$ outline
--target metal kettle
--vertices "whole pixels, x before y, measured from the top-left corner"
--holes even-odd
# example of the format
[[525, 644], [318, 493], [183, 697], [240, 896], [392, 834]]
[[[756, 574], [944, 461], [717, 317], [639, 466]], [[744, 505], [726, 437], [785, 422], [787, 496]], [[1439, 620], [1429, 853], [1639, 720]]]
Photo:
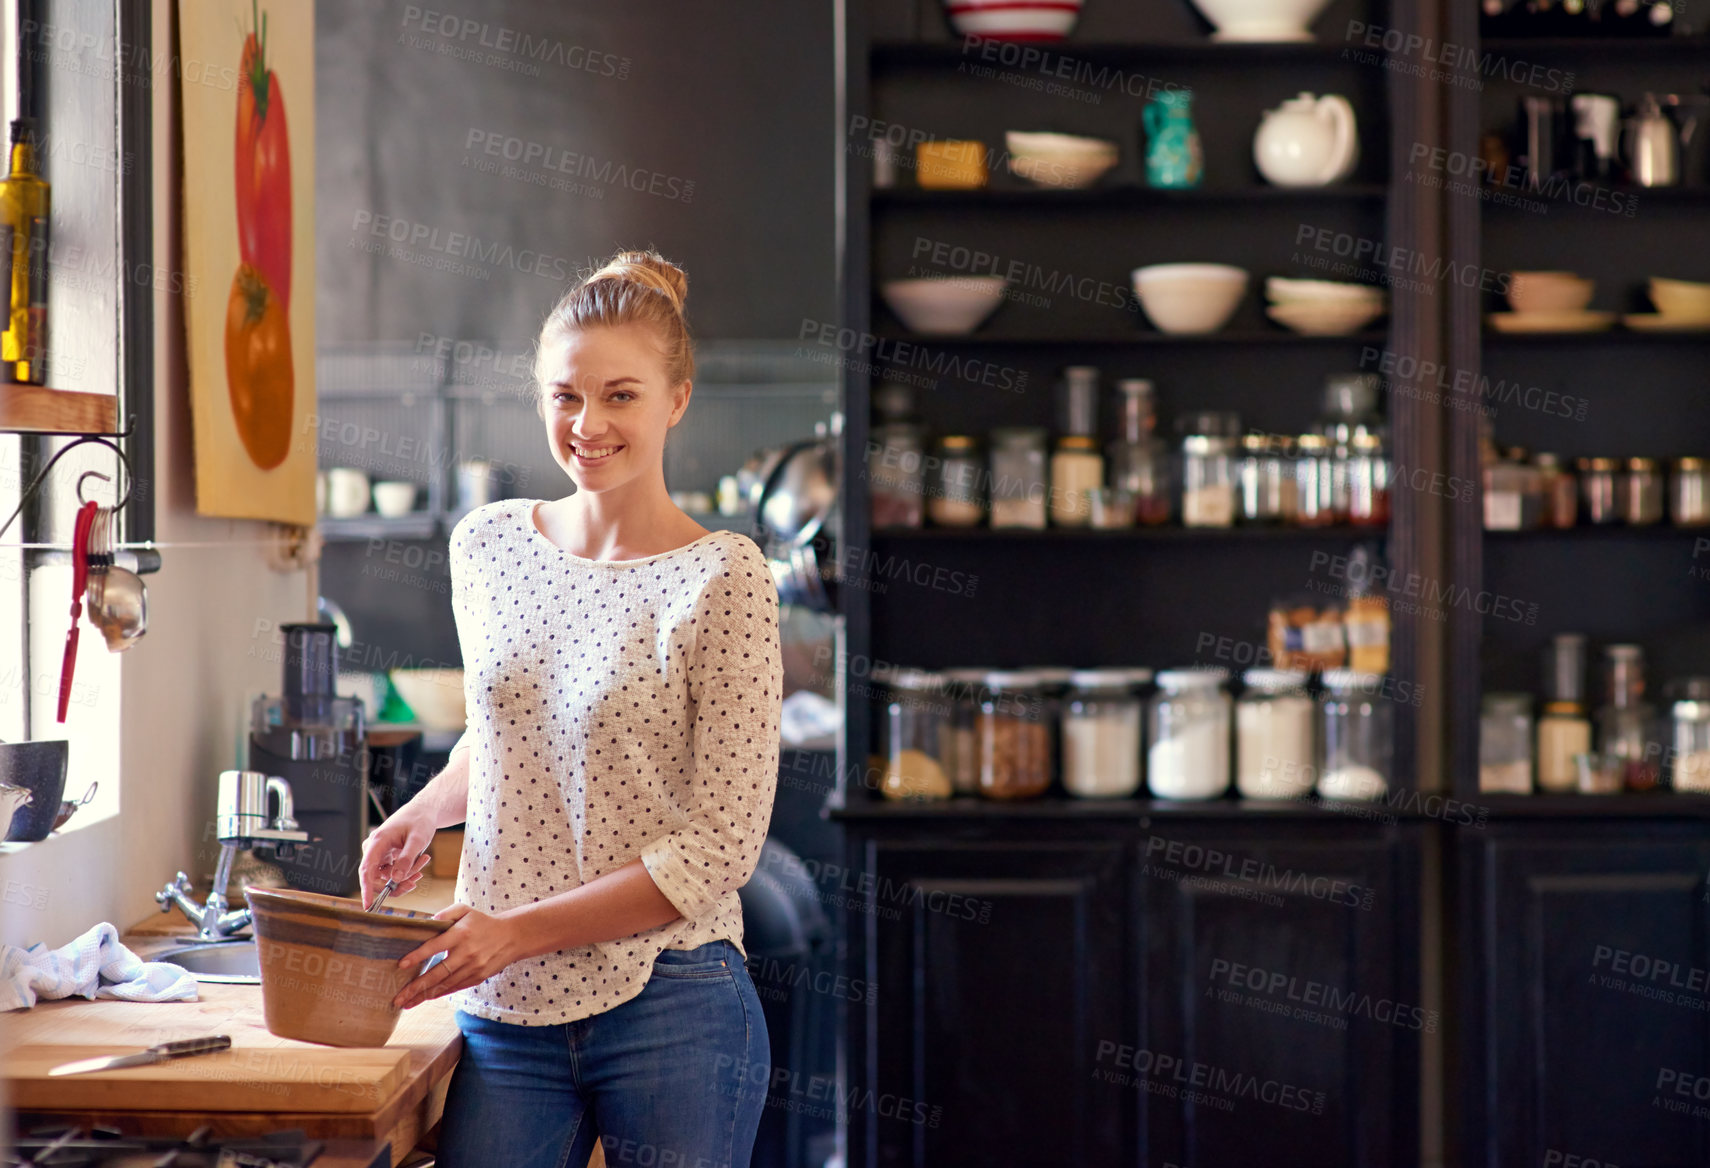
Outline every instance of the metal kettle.
[[1675, 186], [1679, 178], [1679, 146], [1674, 125], [1664, 112], [1656, 95], [1646, 92], [1636, 113], [1626, 121], [1626, 144], [1629, 167], [1635, 184], [1647, 187]]
[[764, 452], [747, 467], [748, 497], [756, 539], [767, 557], [781, 602], [824, 613], [836, 613], [839, 576], [836, 537], [841, 459], [841, 416], [834, 416], [830, 425], [818, 425], [816, 437]]

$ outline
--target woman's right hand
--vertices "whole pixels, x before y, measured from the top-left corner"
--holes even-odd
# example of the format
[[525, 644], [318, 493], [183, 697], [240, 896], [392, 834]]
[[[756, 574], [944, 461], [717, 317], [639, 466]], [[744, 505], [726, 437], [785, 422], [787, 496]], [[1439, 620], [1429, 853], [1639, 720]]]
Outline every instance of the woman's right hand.
[[388, 878], [395, 879], [392, 895], [406, 893], [415, 887], [429, 862], [427, 852], [436, 831], [435, 817], [419, 798], [400, 808], [371, 832], [363, 844], [363, 854], [359, 873], [363, 906], [368, 906]]

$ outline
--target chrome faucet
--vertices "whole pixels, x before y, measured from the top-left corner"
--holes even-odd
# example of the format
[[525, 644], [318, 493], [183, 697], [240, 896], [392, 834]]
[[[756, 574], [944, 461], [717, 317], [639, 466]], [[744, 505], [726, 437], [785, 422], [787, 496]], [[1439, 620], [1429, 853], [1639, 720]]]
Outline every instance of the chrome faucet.
[[[271, 847], [280, 858], [290, 859], [297, 843], [307, 843], [311, 837], [294, 820], [291, 788], [285, 779], [255, 771], [227, 770], [219, 778], [217, 826], [221, 849], [211, 889], [205, 904], [198, 906], [191, 898], [192, 884], [183, 870], [154, 897], [164, 913], [177, 906], [198, 930], [198, 940], [213, 941], [229, 939], [252, 924], [249, 908], [229, 909], [226, 893], [233, 862], [239, 850], [258, 846]], [[278, 797], [278, 814], [269, 820], [267, 810], [270, 795]]]

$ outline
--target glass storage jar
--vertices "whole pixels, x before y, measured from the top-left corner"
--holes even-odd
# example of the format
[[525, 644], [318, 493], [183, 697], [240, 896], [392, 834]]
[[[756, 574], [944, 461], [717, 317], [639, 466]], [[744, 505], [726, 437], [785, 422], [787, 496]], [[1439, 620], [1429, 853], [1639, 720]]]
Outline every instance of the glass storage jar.
[[941, 753], [945, 771], [949, 775], [953, 791], [959, 795], [977, 794], [979, 790], [980, 754], [976, 728], [986, 669], [952, 668], [942, 671], [947, 709], [945, 733], [947, 737]]
[[1626, 460], [1625, 473], [1622, 480], [1620, 502], [1621, 517], [1629, 525], [1640, 526], [1654, 524], [1662, 519], [1664, 510], [1663, 481], [1660, 467], [1656, 459], [1647, 457], [1634, 457]]
[[1095, 438], [1083, 435], [1065, 435], [1059, 439], [1050, 463], [1051, 487], [1050, 520], [1054, 526], [1084, 527], [1089, 525], [1091, 514], [1090, 492], [1100, 489], [1104, 476], [1103, 459], [1098, 452]]
[[1381, 798], [1388, 789], [1393, 753], [1393, 712], [1391, 703], [1381, 696], [1383, 679], [1381, 675], [1342, 669], [1325, 671], [1322, 677], [1325, 692], [1320, 704], [1323, 759], [1317, 783], [1317, 791], [1323, 798], [1343, 800], [1371, 800]]
[[1681, 457], [1674, 460], [1670, 488], [1670, 521], [1677, 526], [1703, 526], [1710, 523], [1710, 462], [1698, 457]]
[[1620, 521], [1620, 510], [1617, 499], [1620, 462], [1612, 457], [1580, 458], [1577, 463], [1582, 509], [1586, 522], [1595, 525], [1612, 524]]
[[1574, 474], [1556, 454], [1541, 452], [1534, 456], [1534, 464], [1539, 473], [1544, 503], [1542, 520], [1543, 526], [1558, 529], [1575, 527], [1577, 521], [1579, 500], [1577, 480]]
[[1069, 680], [1070, 687], [1064, 701], [1060, 720], [1063, 785], [1070, 795], [1091, 798], [1117, 798], [1135, 795], [1141, 782], [1142, 709], [1131, 671], [1124, 669], [1074, 670]]
[[1543, 657], [1543, 711], [1537, 722], [1537, 786], [1542, 792], [1565, 793], [1577, 789], [1579, 781], [1578, 755], [1590, 753], [1592, 748], [1592, 729], [1586, 697], [1586, 635], [1577, 633], [1561, 633], [1554, 636]]
[[935, 451], [938, 462], [928, 500], [928, 516], [935, 525], [957, 527], [981, 526], [986, 517], [983, 483], [985, 468], [974, 438], [968, 435], [945, 435], [938, 440]]
[[1217, 798], [1226, 792], [1230, 784], [1231, 702], [1223, 687], [1227, 672], [1218, 668], [1193, 668], [1162, 671], [1156, 677], [1158, 692], [1152, 699], [1146, 781], [1152, 794], [1161, 799], [1191, 800]]
[[1051, 783], [1052, 745], [1047, 707], [1040, 677], [1031, 671], [1009, 670], [986, 673], [977, 726], [980, 754], [980, 792], [992, 799], [1030, 798], [1043, 794]]
[[1038, 427], [995, 428], [990, 435], [990, 526], [994, 528], [1023, 528], [1044, 529], [1047, 524], [1047, 485], [1046, 430]]
[[1682, 683], [1680, 696], [1673, 702], [1671, 710], [1671, 753], [1672, 787], [1678, 791], [1701, 794], [1710, 793], [1710, 678], [1688, 678]]
[[1479, 789], [1481, 793], [1530, 794], [1533, 789], [1533, 739], [1532, 698], [1528, 693], [1492, 693], [1484, 694], [1481, 705]]
[[1118, 437], [1108, 446], [1109, 479], [1111, 487], [1129, 492], [1134, 498], [1137, 523], [1143, 526], [1155, 526], [1169, 523], [1173, 513], [1173, 480], [1170, 454], [1166, 443], [1154, 433], [1156, 423], [1153, 383], [1145, 379], [1133, 378], [1118, 380]]
[[892, 799], [943, 799], [952, 795], [952, 786], [943, 764], [947, 711], [940, 674], [916, 669], [896, 669], [889, 680], [890, 695], [887, 707], [887, 759], [882, 786], [883, 794]]
[[1182, 462], [1181, 521], [1186, 527], [1228, 527], [1233, 525], [1236, 508], [1236, 486], [1232, 441], [1224, 436], [1207, 434], [1189, 434], [1182, 439]]
[[1298, 798], [1311, 793], [1316, 778], [1314, 740], [1315, 706], [1306, 691], [1307, 673], [1300, 671], [1258, 668], [1243, 673], [1244, 692], [1235, 703], [1236, 739], [1236, 787], [1243, 798], [1266, 799]]
[[1381, 436], [1375, 433], [1362, 433], [1354, 437], [1345, 469], [1347, 488], [1347, 515], [1349, 523], [1359, 526], [1381, 526], [1388, 523], [1390, 515], [1390, 465], [1384, 450]]
[[1062, 368], [1059, 384], [1059, 426], [1061, 434], [1097, 438], [1099, 384], [1100, 370], [1095, 366], [1077, 365]]
[[1314, 527], [1335, 525], [1346, 518], [1336, 511], [1336, 468], [1333, 448], [1329, 439], [1322, 435], [1307, 433], [1297, 437], [1295, 459], [1296, 491], [1295, 523], [1300, 526]]
[[1290, 468], [1284, 459], [1281, 446], [1274, 436], [1264, 433], [1250, 433], [1242, 437], [1238, 474], [1238, 499], [1239, 519], [1246, 524], [1266, 525], [1284, 522], [1292, 508], [1293, 483], [1287, 476]]
[[923, 526], [925, 485], [922, 428], [916, 423], [894, 422], [874, 427], [867, 465], [871, 504], [871, 523], [874, 528]]

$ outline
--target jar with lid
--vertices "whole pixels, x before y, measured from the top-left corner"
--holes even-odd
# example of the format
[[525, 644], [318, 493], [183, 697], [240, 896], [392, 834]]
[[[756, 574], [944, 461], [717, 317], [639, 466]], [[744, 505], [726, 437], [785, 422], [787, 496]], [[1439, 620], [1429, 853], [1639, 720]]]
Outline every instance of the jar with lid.
[[1049, 723], [1040, 678], [1030, 671], [1006, 670], [986, 673], [977, 726], [980, 760], [980, 792], [990, 799], [1013, 799], [1034, 797], [1043, 794], [1050, 786], [1052, 747]]
[[1218, 668], [1188, 668], [1160, 672], [1156, 678], [1158, 691], [1151, 702], [1147, 778], [1151, 794], [1162, 799], [1185, 800], [1213, 799], [1224, 795], [1230, 784], [1230, 752], [1231, 702], [1223, 687], [1228, 673]]
[[982, 525], [986, 517], [983, 483], [985, 468], [974, 438], [968, 435], [945, 435], [938, 440], [935, 451], [938, 462], [928, 500], [928, 514], [933, 523], [940, 526], [966, 527]]
[[1295, 524], [1299, 526], [1312, 527], [1330, 526], [1345, 521], [1346, 515], [1336, 510], [1336, 467], [1332, 442], [1322, 434], [1301, 434], [1296, 440], [1296, 455], [1294, 465], [1296, 480]]
[[1323, 756], [1317, 787], [1319, 795], [1330, 800], [1375, 800], [1387, 793], [1393, 758], [1393, 705], [1381, 696], [1382, 680], [1381, 675], [1344, 670], [1328, 670], [1321, 676], [1325, 690], [1319, 709]]
[[1625, 473], [1621, 482], [1620, 507], [1621, 517], [1627, 524], [1640, 526], [1654, 524], [1662, 519], [1664, 510], [1662, 473], [1658, 461], [1648, 457], [1634, 457], [1626, 460]]
[[1579, 459], [1577, 465], [1583, 514], [1588, 523], [1596, 525], [1614, 524], [1621, 520], [1621, 509], [1618, 505], [1618, 484], [1620, 477], [1620, 462], [1615, 458], [1593, 457]]
[[977, 794], [979, 790], [980, 758], [977, 729], [980, 702], [983, 696], [983, 680], [989, 670], [977, 668], [950, 668], [942, 671], [946, 702], [947, 742], [942, 751], [944, 768], [950, 778], [953, 791], [958, 795]]
[[1544, 657], [1543, 711], [1537, 722], [1537, 785], [1540, 790], [1550, 793], [1567, 793], [1577, 789], [1579, 780], [1576, 756], [1589, 753], [1592, 748], [1592, 729], [1586, 695], [1586, 636], [1578, 633], [1562, 633], [1553, 637]]
[[1183, 437], [1181, 450], [1182, 490], [1181, 520], [1185, 527], [1230, 527], [1234, 523], [1236, 490], [1232, 440], [1220, 435], [1206, 434], [1190, 434]]
[[1331, 445], [1350, 447], [1358, 434], [1378, 432], [1383, 422], [1377, 412], [1377, 402], [1382, 386], [1382, 375], [1368, 370], [1329, 375], [1324, 381], [1322, 412], [1316, 431], [1331, 440]]
[[990, 526], [994, 528], [1046, 528], [1048, 486], [1046, 476], [1046, 430], [1038, 427], [995, 428], [990, 434], [991, 481], [990, 486]]
[[1694, 527], [1710, 524], [1710, 462], [1703, 458], [1687, 456], [1675, 459], [1672, 469], [1669, 512], [1671, 521], [1675, 526]]
[[1710, 678], [1698, 677], [1684, 679], [1671, 709], [1671, 758], [1672, 786], [1677, 791], [1701, 794], [1710, 793]]
[[1316, 776], [1314, 740], [1315, 706], [1306, 691], [1307, 673], [1300, 671], [1258, 668], [1243, 673], [1244, 691], [1235, 704], [1236, 738], [1236, 787], [1242, 798], [1265, 799], [1299, 798], [1312, 792]]
[[1514, 531], [1527, 530], [1540, 526], [1543, 514], [1542, 478], [1537, 468], [1530, 464], [1524, 449], [1512, 448], [1504, 458], [1485, 467], [1483, 471], [1483, 499], [1484, 527], [1488, 530]]
[[1540, 452], [1534, 456], [1534, 465], [1538, 472], [1543, 503], [1542, 527], [1564, 529], [1576, 526], [1578, 513], [1578, 487], [1575, 475], [1555, 453]]
[[1618, 760], [1624, 789], [1635, 792], [1654, 790], [1660, 781], [1658, 761], [1649, 747], [1653, 708], [1644, 700], [1645, 686], [1643, 649], [1635, 644], [1606, 645], [1604, 652], [1605, 703], [1598, 711], [1597, 722], [1599, 751], [1610, 760]]
[[1533, 732], [1530, 695], [1523, 693], [1501, 693], [1491, 692], [1482, 697], [1480, 728], [1480, 771], [1479, 790], [1483, 793], [1529, 794], [1533, 791], [1532, 752]]
[[1259, 431], [1242, 436], [1240, 443], [1241, 452], [1238, 467], [1238, 494], [1239, 518], [1244, 524], [1273, 525], [1283, 522], [1292, 510], [1293, 481], [1288, 472], [1292, 469], [1284, 460], [1281, 445], [1274, 436]]
[[1082, 435], [1065, 435], [1059, 438], [1051, 460], [1051, 492], [1050, 519], [1054, 526], [1086, 527], [1090, 522], [1091, 508], [1089, 493], [1100, 488], [1104, 473], [1103, 461], [1093, 437]]
[[1385, 454], [1381, 435], [1373, 431], [1354, 435], [1346, 465], [1346, 477], [1348, 492], [1348, 523], [1359, 526], [1381, 526], [1388, 523], [1390, 516], [1390, 464]]
[[1169, 450], [1166, 443], [1154, 433], [1156, 424], [1153, 382], [1145, 379], [1120, 379], [1116, 384], [1118, 395], [1117, 410], [1118, 436], [1108, 447], [1110, 486], [1127, 491], [1135, 501], [1136, 521], [1143, 526], [1155, 526], [1168, 523], [1172, 516], [1173, 481]]
[[923, 522], [925, 486], [923, 434], [918, 423], [893, 422], [874, 427], [867, 465], [871, 505], [871, 522], [874, 528], [899, 527], [921, 527]]
[[1141, 779], [1142, 710], [1133, 671], [1126, 669], [1090, 669], [1074, 671], [1061, 710], [1062, 783], [1070, 795], [1089, 798], [1118, 798], [1132, 796], [1138, 791]]
[[882, 787], [883, 794], [892, 799], [943, 799], [952, 795], [951, 783], [943, 765], [947, 709], [942, 690], [943, 678], [937, 673], [913, 669], [897, 669], [889, 679], [890, 695], [887, 707], [887, 760]]

